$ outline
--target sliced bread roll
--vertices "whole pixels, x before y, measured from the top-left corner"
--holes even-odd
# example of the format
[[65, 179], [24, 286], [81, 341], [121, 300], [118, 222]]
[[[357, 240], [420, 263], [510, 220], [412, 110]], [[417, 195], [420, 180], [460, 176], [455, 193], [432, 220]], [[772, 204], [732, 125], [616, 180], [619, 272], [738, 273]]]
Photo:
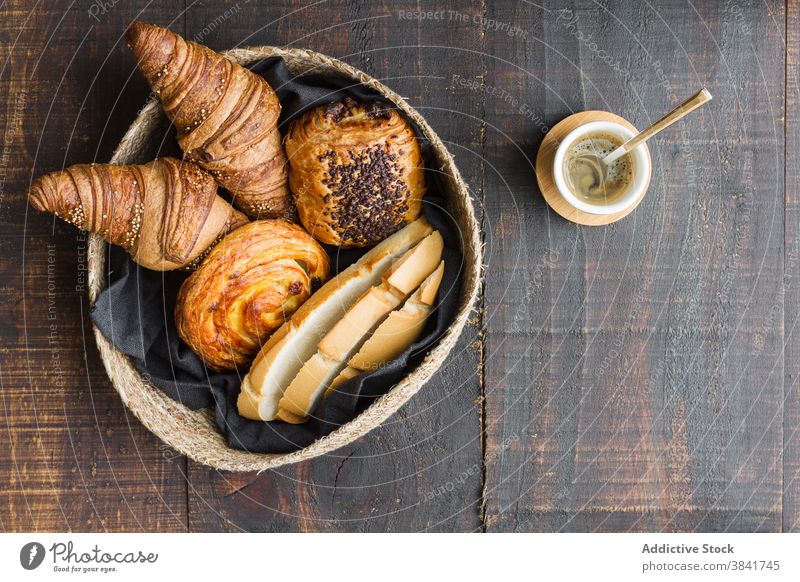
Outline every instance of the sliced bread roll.
[[[322, 399], [343, 382], [365, 371], [374, 370], [397, 356], [418, 338], [433, 304], [444, 273], [444, 262], [440, 261], [433, 273], [428, 272], [424, 279], [418, 275], [414, 292], [399, 309], [386, 310], [380, 318], [372, 317], [372, 327], [355, 341], [348, 337], [338, 336], [346, 343], [323, 347], [323, 343], [331, 344], [331, 336], [335, 328], [320, 342], [318, 351], [302, 368], [285, 392], [279, 403], [277, 417], [288, 422], [304, 421]], [[364, 326], [368, 324], [358, 308], [360, 301], [370, 296], [368, 291], [354, 306], [344, 318], [358, 317]], [[403, 280], [411, 280], [408, 271], [416, 261], [405, 262]], [[387, 286], [388, 275], [377, 289]], [[437, 255], [441, 258], [441, 246]], [[414, 253], [414, 248], [406, 254]]]
[[374, 370], [401, 354], [406, 348], [419, 338], [426, 320], [432, 309], [444, 272], [444, 262], [442, 261], [437, 268], [406, 301], [401, 308], [393, 311], [377, 328], [348, 363], [350, 367], [363, 371]]
[[407, 252], [395, 263], [389, 268], [382, 278], [384, 283], [407, 296], [417, 289], [420, 285], [437, 267], [440, 263], [444, 245], [441, 233], [435, 231], [417, 245]]
[[317, 406], [325, 391], [340, 374], [343, 366], [343, 362], [331, 358], [318, 351], [306, 362], [286, 389], [283, 396], [279, 402], [276, 418], [291, 423], [305, 422], [310, 412]]
[[324, 396], [326, 398], [341, 384], [357, 376], [363, 372], [347, 365], [341, 370], [338, 376], [334, 379], [326, 390]]
[[392, 264], [407, 251], [431, 234], [433, 229], [424, 217], [411, 223], [370, 250], [357, 262], [346, 269], [311, 296], [294, 314], [291, 319], [275, 332], [263, 346], [243, 381], [237, 404], [241, 416], [256, 420], [273, 420], [278, 410], [278, 404], [286, 387], [290, 384], [303, 366], [317, 352], [317, 344], [344, 315], [361, 295], [366, 291], [381, 281], [381, 277]]
[[[278, 404], [277, 418], [291, 422], [290, 418], [308, 416], [316, 407], [334, 380], [339, 376], [349, 359], [367, 339], [370, 333], [382, 321], [413, 291], [434, 271], [441, 258], [443, 250], [443, 240], [439, 231], [434, 231], [397, 260], [383, 275], [381, 284], [368, 289], [317, 344], [318, 351], [305, 362], [285, 390]], [[280, 411], [286, 411], [292, 416], [282, 415]], [[390, 281], [396, 282], [401, 288], [395, 287]]]
[[368, 289], [356, 302], [350, 310], [333, 327], [318, 344], [319, 351], [334, 359], [345, 362], [357, 344], [363, 343], [366, 335], [410, 294], [435, 270], [441, 259], [444, 245], [442, 235], [435, 230], [418, 244], [404, 254], [383, 274], [381, 284]]

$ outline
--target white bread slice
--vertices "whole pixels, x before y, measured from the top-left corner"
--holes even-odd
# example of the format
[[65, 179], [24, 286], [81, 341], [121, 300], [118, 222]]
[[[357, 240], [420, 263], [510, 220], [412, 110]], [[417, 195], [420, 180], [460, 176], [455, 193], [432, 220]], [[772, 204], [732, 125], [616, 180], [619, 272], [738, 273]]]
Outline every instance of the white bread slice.
[[[338, 375], [330, 383], [323, 396], [323, 399], [328, 397], [340, 384], [362, 373], [360, 370], [345, 366]], [[308, 416], [304, 414], [300, 415], [285, 409], [279, 408], [275, 418], [293, 424], [300, 424], [308, 421]], [[316, 354], [313, 359], [321, 354]], [[311, 410], [316, 406], [316, 402]], [[336, 362], [338, 368], [338, 362]]]
[[272, 390], [262, 391], [263, 383], [258, 384], [259, 390], [255, 389], [251, 383], [251, 375], [254, 368], [265, 369], [272, 365], [283, 347], [288, 341], [288, 336], [293, 334], [294, 330], [287, 322], [275, 331], [263, 346], [251, 366], [250, 372], [243, 378], [237, 403], [237, 407], [240, 415], [246, 418], [258, 420], [272, 408], [276, 408], [280, 395], [275, 398]]
[[365, 336], [394, 309], [432, 273], [440, 262], [443, 249], [443, 239], [439, 231], [435, 231], [399, 258], [383, 275], [381, 285], [370, 288], [359, 298], [353, 306], [333, 327], [318, 344], [319, 351], [333, 359], [345, 362], [357, 344], [362, 343]]
[[242, 388], [237, 405], [242, 416], [256, 420], [273, 420], [278, 410], [278, 403], [284, 391], [307, 361], [316, 353], [317, 344], [363, 293], [380, 281], [381, 276], [397, 258], [432, 232], [432, 228], [423, 216], [381, 242], [311, 296], [294, 314], [265, 344], [242, 382]]
[[325, 387], [329, 386], [340, 373], [343, 364], [338, 360], [332, 359], [318, 351], [306, 362], [286, 389], [283, 396], [280, 400], [277, 417], [290, 422], [283, 413], [288, 412], [290, 417], [297, 417], [306, 420], [309, 413], [315, 408], [322, 397]]
[[406, 301], [402, 308], [393, 311], [375, 330], [371, 336], [348, 362], [350, 367], [364, 371], [374, 370], [396, 357], [418, 338], [430, 313], [444, 273], [444, 260], [437, 268]]
[[441, 260], [444, 243], [440, 231], [435, 231], [427, 237], [407, 253], [388, 270], [383, 277], [384, 281], [406, 296], [413, 292], [434, 271]]
[[309, 420], [307, 416], [298, 416], [291, 413], [285, 410], [280, 409], [276, 412], [274, 420], [278, 420], [286, 422], [292, 424], [303, 424]]
[[[429, 275], [406, 301], [402, 308], [391, 311], [375, 329], [373, 333], [362, 336], [360, 341], [353, 346], [345, 359], [334, 358], [320, 349], [302, 368], [285, 392], [279, 403], [277, 418], [294, 423], [304, 422], [321, 400], [326, 397], [339, 385], [365, 371], [373, 370], [397, 356], [418, 338], [434, 303], [444, 272], [444, 262], [441, 261], [435, 271]], [[352, 354], [358, 349], [358, 354]]]
[[337, 379], [348, 361], [369, 336], [370, 332], [394, 310], [409, 295], [392, 286], [388, 281], [393, 280], [403, 285], [413, 284], [412, 291], [434, 272], [443, 252], [443, 241], [440, 233], [435, 231], [403, 255], [387, 270], [382, 283], [367, 290], [317, 344], [318, 351], [305, 362], [285, 390], [278, 404], [278, 410], [287, 412], [294, 417], [306, 417], [312, 412], [327, 392], [333, 381]]
[[419, 302], [431, 307], [436, 301], [437, 295], [443, 278], [445, 265], [444, 261], [441, 261], [434, 272], [424, 281], [420, 285], [418, 290], [415, 294]]
[[347, 365], [346, 365], [332, 382], [325, 392], [324, 397], [326, 398], [341, 384], [357, 376], [363, 372]]
[[318, 350], [329, 357], [338, 361], [346, 361], [348, 356], [356, 345], [362, 343], [364, 336], [368, 333], [393, 310], [402, 303], [406, 297], [384, 284], [369, 288], [356, 302], [352, 307], [333, 327], [318, 344]]

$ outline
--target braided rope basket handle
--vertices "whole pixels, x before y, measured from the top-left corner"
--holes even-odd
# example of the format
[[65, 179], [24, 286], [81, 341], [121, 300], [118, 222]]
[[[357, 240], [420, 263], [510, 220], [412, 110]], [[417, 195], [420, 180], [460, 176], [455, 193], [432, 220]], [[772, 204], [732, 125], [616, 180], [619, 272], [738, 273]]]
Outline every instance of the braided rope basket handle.
[[[228, 58], [243, 65], [273, 56], [283, 57], [292, 75], [311, 73], [353, 79], [378, 91], [418, 124], [430, 143], [437, 170], [447, 179], [442, 180], [450, 211], [460, 230], [465, 269], [462, 275], [462, 289], [457, 313], [452, 324], [416, 369], [360, 415], [335, 431], [300, 450], [284, 454], [251, 453], [229, 448], [215, 423], [211, 409], [193, 411], [166, 395], [135, 369], [128, 357], [119, 351], [94, 327], [94, 332], [101, 357], [113, 385], [126, 405], [147, 428], [171, 447], [195, 461], [218, 469], [234, 471], [261, 471], [323, 455], [348, 444], [380, 425], [412, 397], [439, 368], [455, 344], [478, 298], [481, 278], [482, 252], [479, 229], [467, 187], [456, 168], [451, 155], [424, 119], [398, 95], [375, 79], [343, 62], [309, 50], [263, 46], [235, 49], [222, 53]], [[151, 99], [142, 109], [120, 142], [111, 160], [115, 164], [142, 163], [165, 119], [157, 100]], [[88, 276], [89, 298], [92, 304], [105, 285], [106, 245], [99, 236], [91, 234], [88, 253]]]

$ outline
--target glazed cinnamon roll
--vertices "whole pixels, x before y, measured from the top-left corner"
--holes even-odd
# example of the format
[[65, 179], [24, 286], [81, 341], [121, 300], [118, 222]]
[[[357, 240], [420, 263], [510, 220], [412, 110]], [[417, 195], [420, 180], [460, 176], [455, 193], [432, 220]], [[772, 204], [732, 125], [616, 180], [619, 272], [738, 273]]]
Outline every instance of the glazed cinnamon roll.
[[284, 142], [290, 166], [289, 181], [301, 222], [312, 235], [322, 242], [347, 248], [371, 246], [384, 239], [420, 215], [422, 198], [426, 190], [423, 164], [419, 144], [412, 128], [397, 111], [378, 101], [361, 103], [347, 97], [342, 101], [319, 107], [305, 114], [292, 124]]
[[228, 235], [212, 250], [199, 267], [181, 286], [175, 310], [176, 323], [179, 335], [204, 361], [209, 368], [216, 370], [234, 369], [249, 363], [272, 332], [289, 319], [294, 312], [329, 275], [329, 258], [322, 248], [302, 227], [280, 219], [251, 222]]

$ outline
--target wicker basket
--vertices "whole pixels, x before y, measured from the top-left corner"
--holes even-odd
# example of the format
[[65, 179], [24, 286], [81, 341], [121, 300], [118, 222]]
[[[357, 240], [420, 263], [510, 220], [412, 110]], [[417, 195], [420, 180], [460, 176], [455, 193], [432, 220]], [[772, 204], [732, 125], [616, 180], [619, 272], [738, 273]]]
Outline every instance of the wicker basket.
[[[460, 230], [465, 266], [458, 309], [453, 324], [416, 369], [355, 419], [301, 450], [285, 454], [255, 454], [229, 448], [217, 428], [211, 409], [192, 411], [150, 384], [135, 368], [126, 355], [120, 352], [95, 328], [95, 336], [102, 360], [113, 384], [125, 404], [147, 428], [174, 449], [196, 461], [215, 468], [234, 471], [259, 471], [320, 456], [350, 443], [381, 424], [415, 394], [437, 370], [455, 344], [476, 302], [479, 292], [482, 251], [478, 226], [467, 189], [448, 151], [423, 118], [398, 95], [373, 78], [340, 61], [308, 50], [286, 49], [265, 46], [230, 50], [224, 55], [242, 65], [273, 56], [283, 57], [292, 75], [312, 73], [356, 80], [375, 89], [394, 103], [415, 121], [430, 141], [436, 167], [447, 178], [442, 181], [449, 208]], [[141, 111], [118, 146], [111, 161], [117, 164], [141, 163], [146, 161], [165, 119], [158, 103], [151, 99]], [[88, 255], [89, 297], [92, 304], [105, 285], [106, 245], [98, 235], [91, 235]]]

